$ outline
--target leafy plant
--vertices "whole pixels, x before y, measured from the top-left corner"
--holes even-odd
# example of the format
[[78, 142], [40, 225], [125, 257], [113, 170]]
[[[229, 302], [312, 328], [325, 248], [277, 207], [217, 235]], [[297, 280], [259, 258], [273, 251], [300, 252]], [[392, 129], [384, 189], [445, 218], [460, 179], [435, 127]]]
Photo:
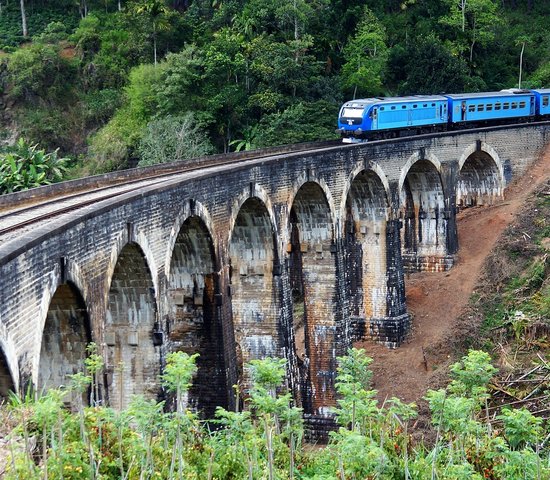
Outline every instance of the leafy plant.
[[48, 153], [43, 150], [38, 149], [38, 144], [30, 145], [21, 137], [15, 146], [5, 153], [0, 153], [0, 193], [5, 194], [49, 184], [62, 180], [68, 169], [68, 158], [58, 157], [58, 150]]
[[542, 428], [542, 419], [535, 417], [527, 409], [522, 408], [514, 410], [504, 409], [498, 419], [502, 420], [504, 427], [504, 434], [511, 448], [517, 450], [524, 448], [528, 446], [533, 446], [541, 440]]

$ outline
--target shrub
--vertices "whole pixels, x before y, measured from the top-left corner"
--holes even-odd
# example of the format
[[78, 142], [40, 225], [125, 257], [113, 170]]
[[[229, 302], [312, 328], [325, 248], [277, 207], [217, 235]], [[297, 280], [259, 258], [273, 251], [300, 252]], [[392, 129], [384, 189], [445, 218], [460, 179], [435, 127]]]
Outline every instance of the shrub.
[[67, 169], [67, 158], [59, 158], [56, 150], [47, 154], [44, 150], [39, 150], [37, 145], [29, 145], [24, 139], [20, 138], [15, 147], [8, 152], [0, 155], [0, 193], [2, 194], [14, 192], [49, 184], [63, 179]]
[[75, 77], [76, 71], [75, 64], [67, 59], [60, 56], [60, 47], [56, 45], [42, 44], [33, 44], [26, 48], [20, 48], [9, 57], [8, 66], [8, 81], [10, 85], [9, 94], [13, 99], [32, 100], [39, 96], [44, 100], [61, 97], [66, 93]]
[[214, 150], [202, 128], [196, 122], [193, 114], [189, 112], [181, 117], [169, 116], [151, 121], [147, 126], [138, 147], [140, 159], [139, 165], [143, 166], [194, 158], [210, 154]]

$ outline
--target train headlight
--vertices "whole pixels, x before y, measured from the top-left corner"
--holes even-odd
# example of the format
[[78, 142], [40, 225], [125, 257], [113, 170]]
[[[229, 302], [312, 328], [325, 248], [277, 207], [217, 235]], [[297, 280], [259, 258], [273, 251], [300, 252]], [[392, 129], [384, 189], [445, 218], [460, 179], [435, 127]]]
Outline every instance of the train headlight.
[[355, 130], [355, 135], [361, 135], [363, 132], [361, 128], [359, 128]]

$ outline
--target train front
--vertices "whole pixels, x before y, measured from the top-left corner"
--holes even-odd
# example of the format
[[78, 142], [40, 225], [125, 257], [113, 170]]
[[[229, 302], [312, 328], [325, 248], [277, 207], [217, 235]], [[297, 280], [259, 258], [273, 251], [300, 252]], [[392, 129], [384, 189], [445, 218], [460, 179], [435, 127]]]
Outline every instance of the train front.
[[343, 139], [343, 142], [348, 143], [364, 141], [368, 140], [368, 135], [372, 129], [372, 111], [373, 105], [377, 99], [361, 99], [347, 102], [341, 107], [338, 120], [338, 129], [335, 131], [340, 134]]

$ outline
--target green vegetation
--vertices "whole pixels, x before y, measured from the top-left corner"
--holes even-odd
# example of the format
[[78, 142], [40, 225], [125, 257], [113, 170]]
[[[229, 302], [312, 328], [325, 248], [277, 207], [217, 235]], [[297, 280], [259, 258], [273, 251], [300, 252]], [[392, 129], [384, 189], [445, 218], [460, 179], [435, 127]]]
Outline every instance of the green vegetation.
[[37, 145], [30, 145], [21, 137], [16, 145], [5, 152], [0, 154], [0, 194], [9, 193], [49, 184], [62, 180], [68, 167], [68, 159], [58, 157], [58, 150], [48, 153], [43, 150], [39, 150]]
[[[550, 185], [547, 183], [541, 186], [511, 226], [507, 228], [496, 249], [487, 259], [481, 280], [470, 300], [470, 307], [463, 320], [465, 332], [461, 339], [464, 344], [476, 348], [482, 348], [498, 356], [505, 356], [501, 361], [505, 364], [514, 364], [519, 360], [520, 365], [526, 358], [528, 363], [541, 360], [535, 356], [540, 351], [543, 355], [550, 346], [550, 255], [550, 197], [547, 192]], [[505, 352], [514, 352], [510, 359]]]
[[[339, 426], [324, 449], [304, 450], [301, 410], [293, 406], [290, 393], [283, 387], [286, 368], [284, 359], [253, 360], [248, 366], [252, 381], [242, 412], [218, 408], [215, 419], [207, 425], [185, 406], [185, 396], [196, 370], [195, 357], [179, 352], [168, 355], [162, 382], [168, 392], [175, 395], [176, 412], [164, 412], [164, 404], [135, 397], [127, 409], [120, 412], [98, 405], [94, 384], [104, 365], [91, 345], [86, 374], [73, 375], [73, 385], [67, 390], [53, 389], [35, 400], [29, 393], [23, 400], [13, 395], [4, 416], [16, 425], [9, 437], [10, 454], [5, 479], [73, 478], [132, 479], [228, 479], [233, 478], [262, 479], [428, 479], [549, 479], [549, 451], [542, 447], [544, 436], [541, 420], [524, 409], [505, 409], [497, 419], [502, 428], [497, 431], [486, 414], [488, 387], [496, 370], [491, 366], [489, 354], [473, 351], [451, 367], [452, 380], [447, 388], [427, 393], [433, 428], [438, 432], [432, 444], [414, 441], [410, 433], [410, 422], [417, 416], [416, 407], [393, 398], [379, 406], [370, 387], [369, 359], [363, 350], [351, 349], [347, 356], [339, 358], [337, 385], [339, 400], [335, 411]], [[76, 413], [64, 409], [63, 400], [70, 391], [77, 392]], [[83, 407], [83, 394], [91, 386], [91, 407]]]
[[[0, 8], [0, 107], [3, 111], [2, 139], [22, 136], [48, 150], [59, 150], [76, 160], [72, 176], [103, 172], [137, 165], [193, 158], [204, 154], [334, 138], [335, 119], [341, 102], [348, 98], [381, 95], [422, 94], [508, 88], [514, 86], [549, 86], [550, 33], [546, 27], [550, 17], [548, 2], [481, 0], [455, 1], [295, 0], [24, 0], [28, 34], [24, 37], [20, 2], [2, 2]], [[179, 138], [161, 149], [155, 134], [166, 127], [165, 140], [174, 134]]]

